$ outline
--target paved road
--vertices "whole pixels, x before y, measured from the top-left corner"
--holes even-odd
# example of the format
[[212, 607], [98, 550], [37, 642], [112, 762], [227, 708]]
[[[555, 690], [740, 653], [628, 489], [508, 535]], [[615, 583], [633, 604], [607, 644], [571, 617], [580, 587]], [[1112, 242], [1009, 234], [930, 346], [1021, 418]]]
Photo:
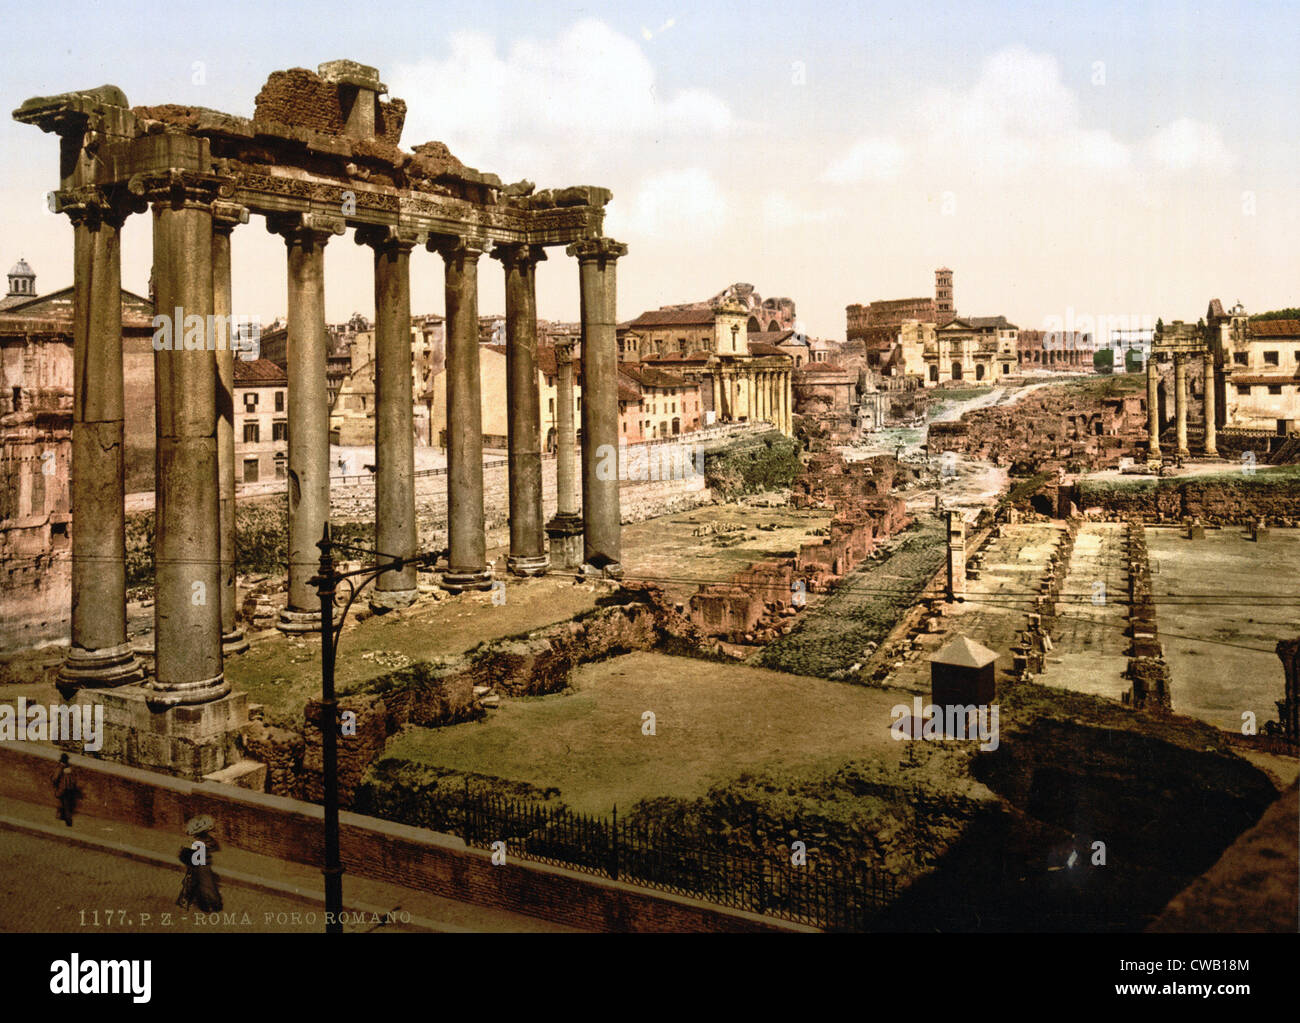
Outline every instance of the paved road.
[[[202, 932], [321, 932], [324, 927], [320, 906], [227, 883], [221, 885], [224, 906], [219, 918], [175, 906], [183, 870], [178, 862], [174, 870], [91, 849], [72, 846], [57, 839], [5, 829], [0, 835], [4, 866], [0, 874], [0, 932], [130, 932], [153, 933]], [[344, 929], [358, 931], [385, 929], [368, 923]], [[215, 871], [220, 878], [220, 855], [213, 856]], [[389, 930], [411, 930], [400, 925], [389, 925]]]

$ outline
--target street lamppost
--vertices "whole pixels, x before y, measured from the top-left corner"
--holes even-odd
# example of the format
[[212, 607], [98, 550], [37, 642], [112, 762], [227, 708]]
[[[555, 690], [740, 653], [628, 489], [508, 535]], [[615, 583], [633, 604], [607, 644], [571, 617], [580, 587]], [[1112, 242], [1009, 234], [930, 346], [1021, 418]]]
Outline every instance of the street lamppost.
[[[370, 549], [334, 542], [330, 526], [326, 521], [322, 539], [317, 545], [321, 552], [318, 574], [308, 581], [317, 588], [321, 604], [322, 674], [321, 726], [324, 785], [324, 874], [326, 914], [326, 933], [342, 933], [342, 867], [340, 859], [337, 751], [338, 706], [334, 686], [335, 660], [340, 635], [350, 608], [363, 589], [385, 572], [402, 569], [408, 565], [432, 566], [443, 552], [429, 552], [410, 558], [400, 558]], [[385, 562], [377, 567], [338, 572], [335, 567], [334, 554], [335, 549], [357, 554], [370, 555]], [[336, 617], [336, 594], [340, 584], [347, 586], [348, 598]]]

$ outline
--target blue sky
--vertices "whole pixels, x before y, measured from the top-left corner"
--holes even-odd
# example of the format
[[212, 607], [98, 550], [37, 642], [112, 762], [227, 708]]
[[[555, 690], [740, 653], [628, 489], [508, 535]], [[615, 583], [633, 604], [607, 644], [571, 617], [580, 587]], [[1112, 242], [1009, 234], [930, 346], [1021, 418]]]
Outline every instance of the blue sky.
[[[184, 102], [245, 114], [269, 71], [346, 57], [377, 65], [391, 92], [409, 103], [405, 146], [437, 137], [471, 166], [540, 184], [600, 183], [614, 189], [608, 230], [632, 249], [620, 266], [620, 318], [659, 304], [706, 297], [738, 279], [795, 299], [807, 330], [842, 338], [846, 303], [930, 293], [935, 266], [955, 268], [957, 308], [971, 314], [1004, 313], [1023, 326], [1040, 326], [1048, 316], [1122, 314], [1196, 318], [1212, 296], [1260, 309], [1300, 303], [1300, 181], [1295, 142], [1295, 97], [1300, 96], [1300, 12], [1285, 4], [970, 4], [416, 4], [235, 4], [7, 4], [0, 79], [8, 110], [30, 96], [113, 82], [135, 103]], [[44, 291], [71, 278], [71, 228], [43, 210], [43, 196], [56, 182], [56, 140], [6, 119], [0, 123], [0, 261], [30, 260]], [[283, 246], [256, 221], [236, 234], [235, 307], [267, 320], [284, 311]], [[336, 321], [373, 304], [366, 252], [340, 238], [327, 251], [327, 316]], [[577, 316], [577, 270], [557, 250], [539, 273], [539, 312], [554, 319]], [[124, 240], [125, 284], [143, 289], [150, 260], [148, 218], [132, 219]], [[412, 300], [417, 312], [442, 310], [440, 260], [416, 254]], [[482, 312], [504, 307], [496, 263], [486, 263], [479, 297]]]

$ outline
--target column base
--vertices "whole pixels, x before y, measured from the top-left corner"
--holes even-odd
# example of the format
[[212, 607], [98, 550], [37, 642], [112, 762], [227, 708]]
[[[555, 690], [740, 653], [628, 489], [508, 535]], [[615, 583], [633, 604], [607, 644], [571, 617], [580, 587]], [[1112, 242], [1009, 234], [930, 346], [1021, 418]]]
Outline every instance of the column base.
[[292, 634], [319, 633], [321, 628], [321, 616], [319, 610], [309, 611], [301, 611], [285, 608], [280, 611], [276, 627], [281, 633]]
[[88, 649], [73, 647], [58, 674], [56, 685], [61, 690], [74, 691], [79, 688], [94, 688], [111, 687], [139, 682], [145, 678], [145, 670], [138, 660], [131, 643], [123, 643], [108, 648]]
[[485, 569], [477, 572], [447, 572], [442, 575], [441, 587], [451, 593], [460, 593], [470, 590], [477, 590], [481, 591], [491, 589], [493, 581], [492, 574], [489, 570]]
[[250, 645], [242, 628], [236, 626], [231, 632], [222, 634], [222, 647], [223, 657], [233, 656], [247, 651]]
[[580, 572], [584, 579], [591, 580], [603, 579], [610, 580], [621, 580], [624, 575], [623, 567], [620, 562], [611, 561], [604, 563], [601, 568], [589, 562], [582, 563]]
[[553, 567], [565, 569], [578, 569], [582, 565], [584, 548], [583, 535], [583, 523], [581, 517], [575, 514], [558, 514], [545, 525], [549, 543], [550, 559]]
[[107, 690], [82, 690], [75, 701], [78, 706], [102, 707], [103, 723], [98, 750], [85, 749], [83, 744], [60, 744], [63, 748], [97, 758], [196, 781], [241, 762], [240, 731], [248, 722], [248, 694], [231, 692], [205, 703], [168, 709], [157, 707], [150, 685], [131, 685]]
[[511, 555], [507, 557], [507, 568], [511, 573], [519, 576], [528, 577], [540, 576], [546, 574], [550, 566], [550, 560], [547, 554], [531, 556], [517, 556]]
[[381, 614], [394, 610], [401, 610], [411, 606], [416, 601], [419, 592], [417, 588], [401, 590], [373, 590], [369, 599], [369, 609], [376, 614]]
[[231, 694], [231, 686], [224, 678], [224, 672], [210, 678], [192, 682], [167, 685], [158, 683], [156, 679], [148, 683], [143, 687], [146, 692], [146, 701], [152, 711], [168, 710], [176, 707], [191, 706], [213, 702]]

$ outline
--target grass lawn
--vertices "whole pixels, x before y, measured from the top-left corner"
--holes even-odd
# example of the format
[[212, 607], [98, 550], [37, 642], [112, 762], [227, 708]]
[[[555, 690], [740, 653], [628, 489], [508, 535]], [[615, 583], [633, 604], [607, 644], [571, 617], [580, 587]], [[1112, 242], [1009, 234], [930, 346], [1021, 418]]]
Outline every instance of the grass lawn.
[[[809, 767], [832, 768], [849, 759], [871, 754], [898, 762], [906, 745], [890, 738], [891, 707], [911, 701], [908, 693], [851, 686], [743, 665], [715, 664], [651, 653], [636, 653], [580, 667], [574, 674], [572, 690], [548, 696], [505, 700], [486, 720], [436, 729], [409, 728], [390, 741], [384, 755], [449, 769], [476, 772], [558, 789], [562, 799], [577, 811], [607, 813], [615, 802], [627, 810], [639, 799], [660, 796], [697, 798], [714, 785], [748, 771], [769, 770], [787, 772]], [[642, 734], [642, 714], [655, 713], [655, 735]]]

